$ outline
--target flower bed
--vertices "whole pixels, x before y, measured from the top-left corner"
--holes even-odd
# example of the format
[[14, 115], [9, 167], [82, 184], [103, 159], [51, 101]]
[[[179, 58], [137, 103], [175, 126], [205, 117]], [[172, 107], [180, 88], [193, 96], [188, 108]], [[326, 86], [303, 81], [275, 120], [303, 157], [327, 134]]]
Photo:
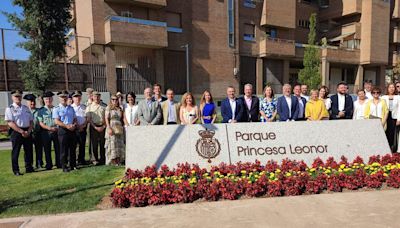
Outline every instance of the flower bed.
[[115, 187], [111, 194], [112, 203], [116, 207], [128, 207], [132, 206], [139, 207], [150, 205], [154, 205], [178, 203], [188, 203], [200, 199], [215, 201], [222, 199], [235, 200], [243, 196], [252, 197], [267, 197], [286, 196], [306, 194], [318, 194], [326, 191], [339, 192], [345, 189], [354, 190], [362, 188], [377, 189], [383, 186], [395, 188], [400, 188], [400, 155], [387, 155], [382, 157], [373, 155], [366, 164], [359, 156], [351, 163], [343, 156], [339, 162], [330, 157], [325, 163], [320, 159], [316, 159], [310, 168], [303, 162], [285, 160], [280, 164], [270, 161], [263, 165], [259, 162], [251, 163], [238, 163], [234, 165], [221, 164], [212, 168], [208, 171], [196, 165], [181, 164], [172, 170], [163, 165], [158, 172], [156, 167], [147, 167], [144, 171], [132, 170], [128, 169], [124, 178], [114, 183]]

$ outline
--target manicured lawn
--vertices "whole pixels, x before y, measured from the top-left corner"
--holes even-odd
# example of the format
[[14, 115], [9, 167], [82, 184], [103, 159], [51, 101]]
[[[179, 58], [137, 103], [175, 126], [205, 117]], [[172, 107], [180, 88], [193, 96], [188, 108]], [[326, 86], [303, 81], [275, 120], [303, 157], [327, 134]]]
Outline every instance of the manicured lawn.
[[[124, 175], [124, 168], [107, 166], [87, 167], [68, 173], [63, 173], [62, 170], [41, 171], [17, 177], [12, 174], [11, 167], [11, 158], [10, 151], [0, 151], [0, 218], [33, 215], [49, 214], [95, 210], [97, 205], [103, 197], [109, 194], [112, 190], [114, 182]], [[21, 152], [20, 159], [20, 169], [24, 174], [23, 152]]]

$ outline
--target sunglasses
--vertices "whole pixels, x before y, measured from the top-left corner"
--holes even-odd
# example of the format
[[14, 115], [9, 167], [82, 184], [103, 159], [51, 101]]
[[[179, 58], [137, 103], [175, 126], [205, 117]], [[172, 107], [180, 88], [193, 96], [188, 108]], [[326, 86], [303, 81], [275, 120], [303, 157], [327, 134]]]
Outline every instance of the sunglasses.
[[380, 92], [372, 92], [372, 94], [380, 94]]
[[400, 88], [400, 85], [395, 86], [398, 88]]

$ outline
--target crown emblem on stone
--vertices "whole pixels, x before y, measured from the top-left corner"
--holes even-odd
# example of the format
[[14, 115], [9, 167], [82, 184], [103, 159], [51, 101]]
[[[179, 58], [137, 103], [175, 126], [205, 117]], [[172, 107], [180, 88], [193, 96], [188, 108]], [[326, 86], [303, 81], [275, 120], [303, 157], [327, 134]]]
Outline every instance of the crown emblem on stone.
[[201, 137], [204, 138], [211, 138], [215, 135], [215, 131], [206, 130], [202, 130], [198, 132]]

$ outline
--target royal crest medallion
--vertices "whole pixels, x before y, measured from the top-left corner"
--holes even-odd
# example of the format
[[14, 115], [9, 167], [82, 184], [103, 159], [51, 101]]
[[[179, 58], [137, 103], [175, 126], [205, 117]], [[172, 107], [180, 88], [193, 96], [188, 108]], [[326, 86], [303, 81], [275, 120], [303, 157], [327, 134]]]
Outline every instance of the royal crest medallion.
[[207, 159], [209, 163], [211, 163], [211, 159], [215, 158], [219, 155], [221, 148], [219, 141], [217, 139], [213, 138], [215, 134], [215, 131], [209, 130], [201, 130], [197, 133], [201, 136], [201, 138], [197, 140], [196, 146], [196, 150], [197, 152], [202, 158]]

